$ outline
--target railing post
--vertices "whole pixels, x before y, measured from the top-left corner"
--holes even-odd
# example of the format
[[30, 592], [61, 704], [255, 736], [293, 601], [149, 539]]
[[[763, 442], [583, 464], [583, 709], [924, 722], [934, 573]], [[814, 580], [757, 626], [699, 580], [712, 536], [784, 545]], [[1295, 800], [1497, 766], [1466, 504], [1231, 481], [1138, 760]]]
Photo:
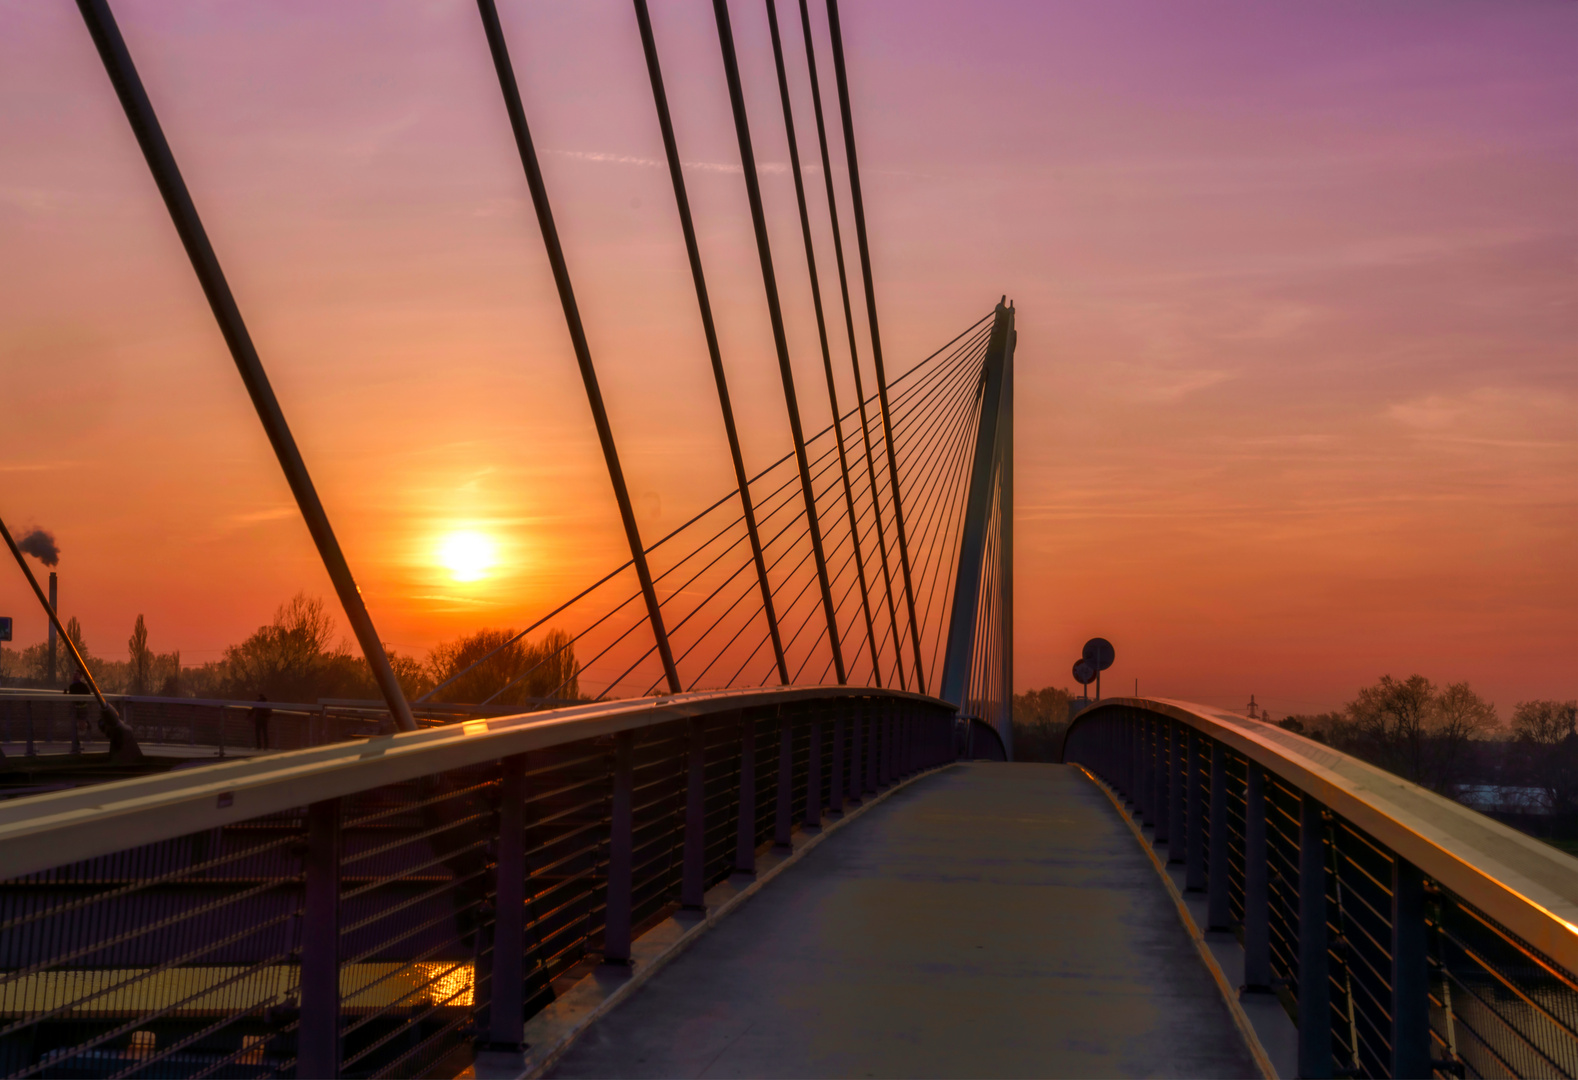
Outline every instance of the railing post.
[[1250, 761], [1248, 767], [1245, 818], [1245, 888], [1244, 908], [1245, 990], [1252, 992], [1270, 992], [1272, 979], [1270, 960], [1269, 858], [1267, 844], [1267, 811], [1264, 768]]
[[1207, 929], [1224, 931], [1231, 930], [1231, 913], [1229, 897], [1229, 831], [1227, 825], [1227, 774], [1226, 747], [1218, 740], [1212, 740], [1211, 753], [1211, 785], [1210, 789]]
[[1187, 856], [1186, 776], [1185, 761], [1187, 754], [1187, 729], [1174, 720], [1169, 725], [1169, 847], [1168, 862], [1173, 863], [1185, 863]]
[[893, 778], [900, 781], [909, 774], [909, 703], [900, 700], [893, 708], [893, 733], [897, 736], [893, 740]]
[[1119, 760], [1117, 772], [1120, 792], [1123, 796], [1126, 808], [1134, 804], [1133, 777], [1133, 761], [1134, 755], [1131, 720], [1125, 711], [1118, 710], [1114, 723], [1117, 729]]
[[751, 710], [740, 710], [739, 795], [735, 872], [755, 875], [756, 825], [756, 777], [755, 762], [756, 720]]
[[849, 712], [850, 735], [848, 773], [848, 787], [847, 798], [852, 802], [858, 803], [862, 801], [864, 789], [864, 774], [862, 766], [863, 721], [866, 711], [866, 699], [862, 698], [852, 703]]
[[1170, 843], [1172, 810], [1171, 776], [1172, 762], [1172, 750], [1170, 735], [1173, 725], [1170, 720], [1158, 719], [1156, 733], [1155, 775], [1156, 779], [1156, 819], [1154, 842], [1158, 846]]
[[634, 731], [621, 731], [614, 736], [615, 748], [611, 813], [603, 959], [606, 964], [625, 966], [629, 965], [632, 931], [633, 841], [633, 785]]
[[1299, 874], [1299, 948], [1297, 1016], [1299, 1077], [1303, 1080], [1328, 1080], [1333, 1074], [1327, 920], [1326, 873], [1321, 805], [1311, 796], [1303, 795], [1300, 806]]
[[1427, 950], [1424, 881], [1420, 869], [1394, 855], [1392, 880], [1391, 1075], [1395, 1077], [1431, 1076]]
[[809, 748], [804, 823], [805, 827], [820, 827], [822, 800], [822, 750], [821, 745], [823, 704], [819, 702], [812, 706], [809, 730]]
[[831, 757], [831, 769], [828, 806], [830, 813], [843, 814], [843, 808], [846, 764], [845, 759], [845, 731], [846, 727], [845, 712], [849, 709], [847, 699], [840, 699], [833, 707], [833, 723]]
[[888, 786], [892, 778], [892, 704], [884, 698], [878, 708], [878, 741], [874, 749], [876, 767], [875, 788], [880, 790]]
[[1151, 779], [1151, 806], [1154, 827], [1153, 844], [1162, 844], [1167, 841], [1170, 811], [1168, 795], [1169, 789], [1166, 733], [1167, 721], [1158, 715], [1151, 720], [1151, 741], [1148, 762]]
[[1188, 747], [1186, 764], [1187, 814], [1187, 833], [1185, 875], [1187, 891], [1204, 891], [1207, 887], [1207, 875], [1204, 824], [1204, 809], [1200, 774], [1203, 756], [1203, 736], [1191, 727], [1188, 734]]
[[301, 949], [301, 1010], [298, 1031], [297, 1076], [337, 1078], [340, 1072], [339, 927], [339, 878], [342, 840], [340, 799], [330, 799], [311, 804], [307, 812], [307, 843]]
[[491, 999], [489, 1007], [489, 1047], [493, 1051], [519, 1051], [524, 1041], [525, 871], [524, 807], [526, 791], [524, 755], [511, 755], [501, 761], [493, 937], [491, 955]]
[[780, 731], [775, 808], [775, 827], [774, 838], [775, 846], [785, 848], [792, 847], [793, 812], [793, 706], [779, 706]]
[[1128, 779], [1129, 785], [1128, 800], [1133, 809], [1133, 814], [1137, 822], [1143, 821], [1143, 800], [1141, 764], [1141, 725], [1138, 715], [1134, 710], [1124, 709], [1126, 720], [1128, 747]]
[[1140, 711], [1137, 715], [1140, 728], [1140, 753], [1142, 802], [1141, 809], [1141, 823], [1145, 826], [1154, 826], [1156, 821], [1156, 805], [1154, 723], [1152, 719]]
[[866, 707], [866, 791], [874, 795], [881, 790], [882, 777], [877, 771], [882, 763], [882, 706], [867, 702]]
[[706, 797], [705, 750], [706, 720], [696, 716], [689, 721], [688, 778], [682, 872], [681, 906], [689, 910], [705, 910], [705, 813]]
[[909, 707], [900, 700], [892, 704], [893, 714], [893, 768], [888, 770], [888, 780], [896, 784], [905, 777], [907, 771], [904, 765], [904, 747], [906, 747], [906, 736]]

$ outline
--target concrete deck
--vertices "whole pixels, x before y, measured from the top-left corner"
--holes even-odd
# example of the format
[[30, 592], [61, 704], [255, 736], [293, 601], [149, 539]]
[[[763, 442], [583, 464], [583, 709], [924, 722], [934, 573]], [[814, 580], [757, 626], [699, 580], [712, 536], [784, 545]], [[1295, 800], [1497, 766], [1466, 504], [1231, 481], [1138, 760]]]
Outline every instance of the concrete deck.
[[661, 971], [594, 1027], [559, 1062], [553, 1074], [560, 1077], [878, 1076], [1259, 1076], [1253, 1059], [1153, 865], [1105, 795], [1075, 770], [1061, 766], [974, 763], [954, 767], [906, 787], [822, 844]]

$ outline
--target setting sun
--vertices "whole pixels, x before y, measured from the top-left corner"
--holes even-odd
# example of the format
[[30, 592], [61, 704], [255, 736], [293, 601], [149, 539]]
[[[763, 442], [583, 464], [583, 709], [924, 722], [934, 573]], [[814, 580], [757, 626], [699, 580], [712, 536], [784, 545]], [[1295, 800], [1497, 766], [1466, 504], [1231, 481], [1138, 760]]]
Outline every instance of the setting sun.
[[437, 554], [439, 563], [449, 571], [453, 580], [457, 582], [473, 582], [485, 578], [495, 563], [495, 545], [489, 537], [475, 531], [457, 531], [447, 535], [440, 543]]

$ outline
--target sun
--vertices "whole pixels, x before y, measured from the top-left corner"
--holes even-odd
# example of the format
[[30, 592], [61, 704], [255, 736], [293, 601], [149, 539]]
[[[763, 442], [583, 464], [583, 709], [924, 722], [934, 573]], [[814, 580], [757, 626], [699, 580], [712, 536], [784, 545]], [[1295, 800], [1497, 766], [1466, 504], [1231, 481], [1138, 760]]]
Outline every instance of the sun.
[[474, 582], [486, 578], [496, 562], [495, 545], [490, 538], [479, 532], [463, 530], [449, 533], [440, 543], [437, 550], [438, 562], [449, 571], [452, 579], [457, 582]]

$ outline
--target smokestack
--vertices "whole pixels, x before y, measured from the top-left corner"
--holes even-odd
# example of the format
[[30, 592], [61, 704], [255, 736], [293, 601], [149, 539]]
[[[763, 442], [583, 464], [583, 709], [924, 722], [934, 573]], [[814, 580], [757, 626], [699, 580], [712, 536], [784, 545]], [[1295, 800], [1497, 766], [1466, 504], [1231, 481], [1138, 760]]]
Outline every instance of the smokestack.
[[[53, 688], [57, 683], [57, 632], [55, 624], [52, 620], [48, 628], [48, 683]], [[50, 571], [48, 582], [48, 598], [50, 610], [58, 613], [57, 580], [57, 575], [56, 571]]]

